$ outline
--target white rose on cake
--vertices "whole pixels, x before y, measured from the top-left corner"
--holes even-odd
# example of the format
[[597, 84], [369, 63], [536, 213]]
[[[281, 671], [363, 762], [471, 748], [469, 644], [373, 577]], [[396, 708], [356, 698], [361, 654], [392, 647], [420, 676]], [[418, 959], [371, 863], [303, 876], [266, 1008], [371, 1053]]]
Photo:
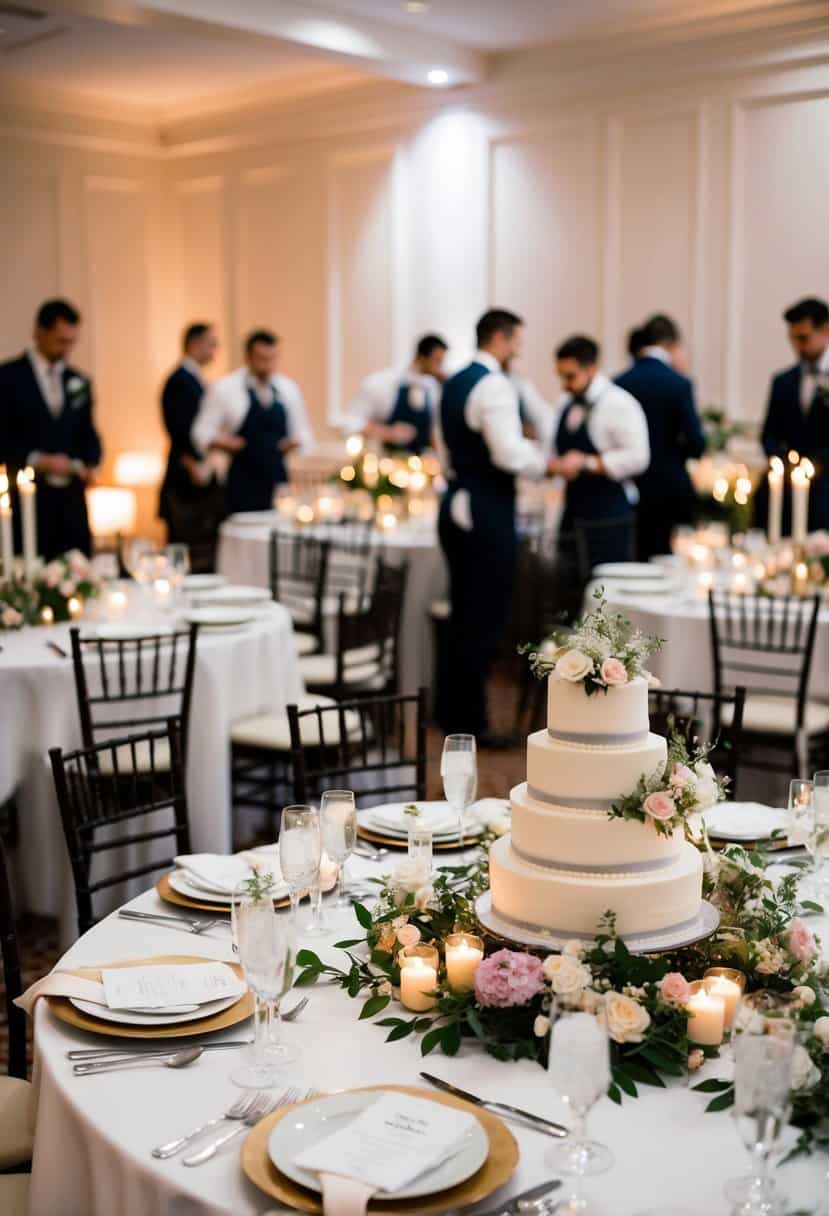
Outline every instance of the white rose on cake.
[[551, 955], [546, 958], [542, 965], [542, 971], [545, 977], [550, 983], [554, 993], [563, 996], [577, 995], [590, 983], [592, 978], [590, 970], [576, 959], [567, 955]]
[[707, 761], [698, 761], [694, 768], [694, 773], [696, 777], [696, 795], [698, 807], [705, 808], [714, 804], [718, 798], [717, 779], [712, 767]]
[[555, 672], [559, 677], [570, 682], [576, 683], [580, 682], [593, 671], [594, 665], [592, 660], [580, 650], [575, 649], [567, 651], [556, 663]]
[[605, 997], [605, 1012], [609, 1035], [615, 1043], [638, 1043], [643, 1041], [645, 1033], [651, 1021], [648, 1011], [635, 1000], [615, 991], [609, 991]]

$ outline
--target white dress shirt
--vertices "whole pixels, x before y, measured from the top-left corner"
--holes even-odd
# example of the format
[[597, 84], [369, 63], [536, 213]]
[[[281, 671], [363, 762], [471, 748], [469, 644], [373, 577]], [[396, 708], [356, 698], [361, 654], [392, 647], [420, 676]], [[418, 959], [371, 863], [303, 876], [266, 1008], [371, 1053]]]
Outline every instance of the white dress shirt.
[[672, 361], [669, 352], [663, 347], [659, 345], [652, 345], [642, 349], [640, 353], [640, 357], [650, 357], [658, 360], [669, 366], [672, 366]]
[[288, 438], [299, 442], [299, 451], [303, 454], [313, 449], [314, 440], [303, 396], [296, 382], [281, 374], [275, 374], [264, 384], [256, 380], [244, 366], [213, 383], [205, 392], [191, 430], [191, 436], [195, 449], [204, 454], [219, 433], [237, 433], [242, 426], [250, 407], [249, 389], [253, 388], [264, 404], [270, 404], [272, 386], [285, 409]]
[[64, 392], [63, 377], [65, 369], [65, 365], [61, 360], [51, 364], [36, 348], [30, 347], [27, 352], [36, 379], [41, 393], [53, 417], [58, 417], [64, 408]]
[[363, 380], [356, 395], [350, 403], [340, 425], [345, 434], [362, 431], [369, 422], [386, 423], [395, 405], [399, 389], [402, 384], [421, 388], [424, 396], [424, 407], [429, 406], [435, 415], [440, 399], [440, 384], [433, 376], [421, 373], [411, 366], [404, 369], [394, 368], [374, 372]]
[[814, 398], [819, 376], [829, 375], [829, 347], [827, 345], [817, 363], [817, 368], [815, 372], [801, 364], [800, 391], [800, 402], [804, 413], [808, 413]]
[[[597, 372], [584, 395], [589, 405], [586, 421], [588, 435], [601, 457], [607, 474], [611, 479], [621, 482], [629, 501], [635, 504], [638, 500], [638, 490], [631, 479], [645, 471], [650, 463], [650, 449], [647, 422], [641, 406], [632, 395], [602, 374]], [[572, 395], [566, 394], [559, 404], [559, 417], [572, 400]]]
[[184, 355], [181, 360], [180, 366], [191, 374], [200, 384], [204, 385], [204, 379], [202, 367], [193, 359], [189, 356]]
[[535, 429], [538, 441], [545, 452], [551, 449], [554, 437], [554, 431], [557, 414], [557, 408], [546, 400], [533, 382], [515, 373], [510, 373], [509, 378], [516, 387], [519, 396], [524, 405], [527, 422]]

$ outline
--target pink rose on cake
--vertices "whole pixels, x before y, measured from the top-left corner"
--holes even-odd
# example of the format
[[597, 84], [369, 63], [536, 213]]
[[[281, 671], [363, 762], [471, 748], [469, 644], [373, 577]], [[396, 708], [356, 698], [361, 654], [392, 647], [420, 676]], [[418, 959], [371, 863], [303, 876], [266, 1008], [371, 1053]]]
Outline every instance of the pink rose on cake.
[[533, 955], [501, 949], [480, 963], [475, 976], [475, 995], [479, 1005], [487, 1007], [505, 1007], [525, 1005], [545, 989], [541, 961]]
[[790, 926], [788, 941], [789, 950], [802, 964], [806, 965], [812, 961], [817, 949], [815, 939], [811, 929], [798, 917], [794, 917]]
[[664, 822], [672, 818], [676, 813], [676, 804], [668, 791], [654, 791], [645, 798], [642, 808], [646, 815], [657, 821]]
[[681, 973], [666, 973], [660, 984], [660, 992], [663, 999], [668, 1003], [682, 1006], [686, 1004], [691, 994], [690, 985]]
[[604, 660], [601, 666], [600, 670], [601, 678], [608, 687], [624, 685], [628, 682], [628, 676], [624, 664], [617, 658], [611, 657]]
[[677, 788], [683, 788], [689, 785], [695, 786], [697, 781], [695, 774], [687, 765], [680, 763], [675, 763], [672, 769], [670, 777], [670, 785]]
[[581, 681], [594, 670], [594, 665], [592, 660], [580, 650], [574, 649], [568, 651], [556, 662], [555, 671], [559, 677], [570, 682], [577, 683]]

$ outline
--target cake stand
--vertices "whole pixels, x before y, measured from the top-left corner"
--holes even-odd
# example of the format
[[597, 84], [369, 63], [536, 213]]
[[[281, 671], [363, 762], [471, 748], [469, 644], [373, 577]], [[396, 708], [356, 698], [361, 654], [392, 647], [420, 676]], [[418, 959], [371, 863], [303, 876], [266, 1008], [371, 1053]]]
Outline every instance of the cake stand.
[[[687, 946], [711, 936], [717, 929], [720, 919], [719, 911], [710, 902], [703, 900], [697, 916], [693, 920], [673, 929], [635, 935], [619, 935], [632, 954], [647, 954], [663, 952]], [[475, 911], [481, 926], [494, 936], [507, 942], [537, 949], [542, 948], [553, 951], [561, 951], [568, 942], [574, 940], [585, 940], [586, 936], [574, 933], [559, 934], [534, 926], [523, 926], [502, 917], [493, 910], [490, 891], [486, 891], [478, 897], [475, 903]]]

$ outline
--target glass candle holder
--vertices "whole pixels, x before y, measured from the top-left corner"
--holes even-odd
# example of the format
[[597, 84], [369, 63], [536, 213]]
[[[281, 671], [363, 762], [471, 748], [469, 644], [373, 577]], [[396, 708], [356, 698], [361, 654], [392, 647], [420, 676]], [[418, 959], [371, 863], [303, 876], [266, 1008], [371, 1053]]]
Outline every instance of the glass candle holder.
[[420, 943], [414, 946], [406, 947], [400, 950], [397, 957], [400, 968], [400, 998], [402, 1006], [414, 1012], [425, 1012], [434, 1008], [438, 988], [439, 956], [437, 947], [427, 943]]
[[688, 1019], [687, 1034], [689, 1042], [703, 1046], [719, 1046], [723, 1043], [725, 1028], [725, 1002], [722, 996], [708, 992], [704, 980], [698, 980], [690, 984], [691, 993], [687, 1005]]
[[408, 855], [411, 860], [416, 863], [427, 873], [431, 873], [433, 861], [433, 834], [430, 828], [424, 826], [417, 818], [413, 818], [408, 824]]
[[705, 971], [703, 978], [706, 990], [709, 994], [722, 997], [725, 1008], [724, 1028], [727, 1033], [731, 1032], [739, 1005], [745, 990], [746, 976], [737, 969], [724, 967], [714, 967]]
[[446, 937], [444, 944], [446, 974], [449, 987], [455, 992], [472, 991], [475, 983], [475, 975], [484, 955], [484, 944], [479, 936], [464, 932], [457, 932]]

